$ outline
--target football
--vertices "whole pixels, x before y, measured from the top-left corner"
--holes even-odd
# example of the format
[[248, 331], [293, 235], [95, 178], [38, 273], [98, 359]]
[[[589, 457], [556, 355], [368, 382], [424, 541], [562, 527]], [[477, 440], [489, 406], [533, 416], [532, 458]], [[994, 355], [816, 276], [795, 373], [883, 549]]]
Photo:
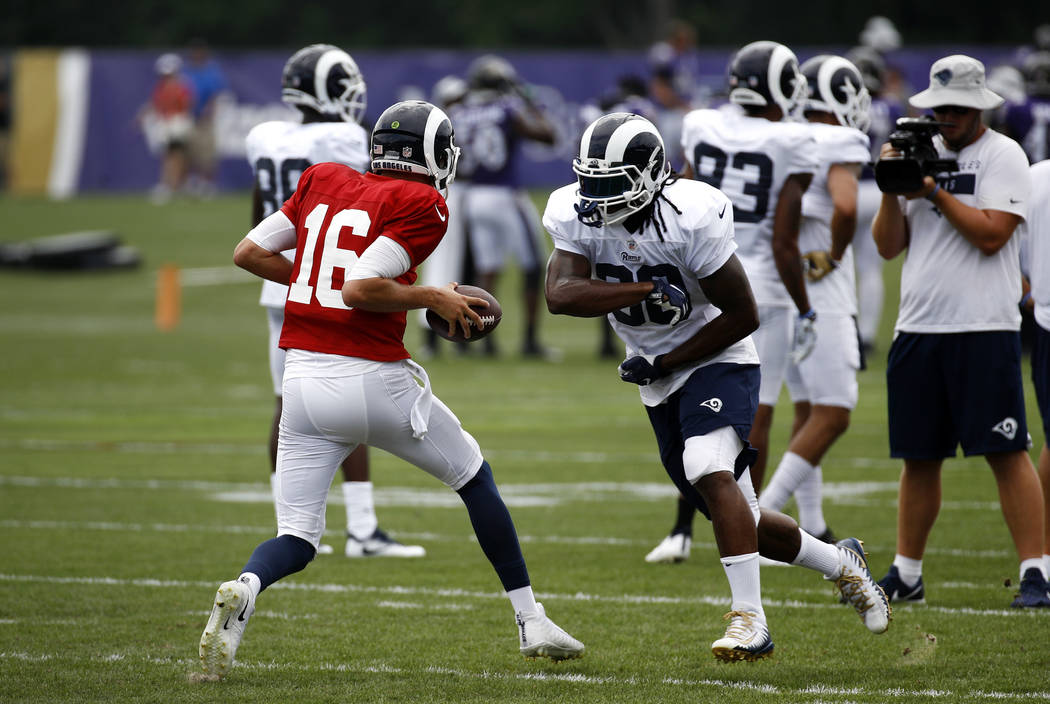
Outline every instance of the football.
[[472, 309], [480, 315], [484, 324], [482, 328], [478, 329], [471, 323], [472, 330], [470, 338], [466, 338], [458, 325], [453, 335], [449, 335], [449, 323], [434, 311], [428, 309], [426, 313], [426, 319], [429, 326], [442, 338], [456, 342], [470, 342], [478, 340], [488, 335], [500, 322], [502, 315], [501, 306], [497, 299], [487, 291], [479, 287], [468, 285], [459, 285], [454, 289], [459, 294], [485, 299], [488, 303], [487, 307], [474, 305]]

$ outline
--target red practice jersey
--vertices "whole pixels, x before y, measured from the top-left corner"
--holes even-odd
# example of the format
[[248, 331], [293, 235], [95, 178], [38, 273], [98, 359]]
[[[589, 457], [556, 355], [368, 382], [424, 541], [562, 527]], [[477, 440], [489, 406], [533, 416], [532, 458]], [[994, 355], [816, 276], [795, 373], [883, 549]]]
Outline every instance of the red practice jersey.
[[400, 243], [411, 259], [411, 268], [395, 280], [409, 286], [417, 279], [416, 267], [429, 256], [445, 234], [448, 215], [446, 203], [438, 191], [427, 184], [368, 173], [362, 174], [342, 164], [320, 163], [304, 170], [294, 194], [281, 208], [296, 227], [296, 251], [279, 346], [381, 361], [395, 361], [411, 357], [403, 344], [407, 312], [372, 312], [348, 307], [342, 302], [341, 289], [347, 274], [367, 247], [381, 235]]

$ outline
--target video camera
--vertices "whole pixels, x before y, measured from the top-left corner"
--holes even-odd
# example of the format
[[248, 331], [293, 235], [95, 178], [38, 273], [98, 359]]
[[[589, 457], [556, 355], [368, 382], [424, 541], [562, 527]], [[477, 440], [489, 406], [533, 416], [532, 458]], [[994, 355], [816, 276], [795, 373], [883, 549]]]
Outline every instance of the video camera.
[[896, 121], [896, 130], [889, 135], [888, 140], [902, 155], [879, 159], [875, 164], [874, 170], [877, 185], [881, 192], [896, 194], [910, 193], [922, 189], [924, 176], [959, 170], [958, 162], [953, 159], [940, 159], [932, 140], [940, 127], [952, 124], [939, 122], [928, 116], [915, 118], [902, 117]]

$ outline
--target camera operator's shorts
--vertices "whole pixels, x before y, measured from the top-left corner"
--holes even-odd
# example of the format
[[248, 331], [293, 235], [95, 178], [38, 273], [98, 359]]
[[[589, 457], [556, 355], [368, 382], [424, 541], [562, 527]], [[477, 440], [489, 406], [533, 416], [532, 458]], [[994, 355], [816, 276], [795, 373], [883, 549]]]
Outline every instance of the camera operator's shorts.
[[1031, 354], [1032, 378], [1041, 415], [1045, 441], [1050, 445], [1050, 331], [1035, 323], [1034, 328], [1034, 336]]
[[775, 406], [785, 379], [785, 375], [790, 360], [795, 312], [793, 307], [767, 305], [759, 305], [758, 309], [759, 317], [759, 328], [751, 334], [761, 365], [761, 384], [759, 394], [759, 403], [763, 405]]
[[749, 476], [748, 468], [755, 460], [757, 453], [747, 442], [757, 405], [760, 372], [758, 366], [729, 363], [716, 363], [696, 369], [684, 385], [661, 404], [646, 408], [658, 443], [661, 459], [667, 473], [683, 496], [709, 519], [710, 513], [699, 493], [686, 477], [683, 459], [687, 439], [706, 434], [730, 426], [741, 440], [743, 448], [736, 458], [734, 473], [739, 485], [743, 475]]
[[890, 348], [887, 367], [888, 421], [891, 457], [931, 461], [955, 456], [959, 444], [966, 456], [1025, 450], [1029, 444], [1021, 373], [1019, 332], [1010, 331], [983, 331], [949, 334], [899, 333]]

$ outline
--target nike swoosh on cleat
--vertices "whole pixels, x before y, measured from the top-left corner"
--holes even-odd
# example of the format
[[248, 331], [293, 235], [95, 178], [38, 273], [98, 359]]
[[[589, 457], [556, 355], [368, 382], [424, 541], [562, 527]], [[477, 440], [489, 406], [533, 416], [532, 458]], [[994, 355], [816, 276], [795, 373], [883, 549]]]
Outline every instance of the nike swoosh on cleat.
[[238, 617], [238, 621], [240, 622], [244, 622], [246, 620], [245, 615], [248, 606], [247, 602], [246, 602], [244, 607]]

